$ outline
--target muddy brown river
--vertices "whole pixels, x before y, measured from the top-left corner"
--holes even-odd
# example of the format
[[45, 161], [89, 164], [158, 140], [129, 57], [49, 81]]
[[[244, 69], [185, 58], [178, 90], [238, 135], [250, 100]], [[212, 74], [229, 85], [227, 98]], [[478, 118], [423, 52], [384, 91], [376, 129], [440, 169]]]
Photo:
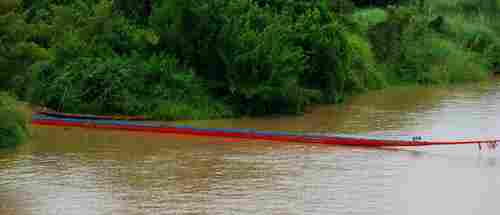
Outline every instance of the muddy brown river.
[[[14, 149], [0, 150], [0, 215], [32, 215], [153, 214], [366, 214], [374, 215], [425, 214], [498, 214], [500, 191], [500, 151], [479, 151], [475, 145], [385, 149], [381, 148], [364, 148], [288, 143], [277, 143], [219, 138], [205, 138], [176, 135], [133, 133], [72, 128], [33, 127], [31, 141]], [[248, 119], [183, 122], [178, 123], [202, 127], [251, 128], [262, 130], [295, 131], [384, 135], [418, 135], [431, 139], [500, 138], [500, 80], [485, 83], [436, 88], [416, 87], [401, 87], [368, 93], [350, 98], [345, 104], [319, 107], [302, 116], [288, 116]]]

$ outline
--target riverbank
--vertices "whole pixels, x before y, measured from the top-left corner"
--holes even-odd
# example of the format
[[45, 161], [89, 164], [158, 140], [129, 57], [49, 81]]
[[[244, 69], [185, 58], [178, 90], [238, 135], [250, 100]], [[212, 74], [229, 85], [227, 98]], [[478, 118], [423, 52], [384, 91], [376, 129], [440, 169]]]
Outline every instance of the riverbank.
[[7, 51], [0, 53], [0, 69], [8, 72], [0, 74], [0, 88], [16, 93], [19, 98], [30, 103], [63, 112], [121, 115], [143, 115], [156, 120], [200, 119], [234, 117], [249, 115], [296, 114], [304, 113], [309, 105], [339, 103], [350, 95], [397, 85], [419, 84], [424, 85], [436, 84], [441, 85], [484, 80], [500, 65], [500, 25], [495, 22], [500, 6], [496, 0], [412, 1], [377, 1], [376, 6], [362, 1], [340, 0], [289, 1], [273, 0], [217, 0], [201, 1], [163, 0], [154, 2], [141, 0], [89, 1], [12, 1], [0, 3], [0, 18], [2, 37], [1, 42]]

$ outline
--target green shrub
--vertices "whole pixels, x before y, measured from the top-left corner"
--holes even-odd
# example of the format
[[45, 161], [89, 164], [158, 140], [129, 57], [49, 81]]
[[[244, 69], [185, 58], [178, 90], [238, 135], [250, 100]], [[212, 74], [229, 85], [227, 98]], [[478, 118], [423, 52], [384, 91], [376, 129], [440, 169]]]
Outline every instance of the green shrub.
[[355, 7], [354, 3], [350, 0], [329, 0], [328, 3], [328, 5], [331, 11], [332, 11], [339, 14], [348, 14], [352, 13], [355, 9]]
[[499, 72], [500, 70], [500, 42], [496, 42], [488, 46], [485, 51], [484, 54], [485, 59], [488, 66], [490, 70], [495, 70], [493, 71]]
[[426, 1], [427, 6], [431, 7], [435, 11], [449, 12], [465, 14], [475, 14], [473, 15], [488, 13], [497, 13], [500, 9], [500, 1], [496, 0], [434, 0], [430, 1]]
[[416, 41], [412, 44], [408, 44], [405, 54], [404, 62], [405, 66], [403, 72], [404, 79], [411, 80], [415, 80], [420, 83], [451, 83], [484, 80], [488, 74], [488, 69], [479, 55], [473, 52], [465, 50], [451, 41], [440, 38], [436, 35], [431, 34], [419, 41]]
[[26, 140], [27, 126], [27, 121], [22, 113], [19, 112], [17, 108], [17, 102], [11, 97], [5, 93], [0, 92], [0, 148], [14, 146], [21, 143]]
[[346, 91], [356, 87], [349, 84], [354, 83], [350, 71], [350, 67], [352, 63], [352, 49], [347, 42], [346, 35], [341, 33], [345, 29], [343, 25], [336, 20], [335, 17], [329, 16], [325, 24], [319, 10], [310, 10], [305, 14], [300, 16], [297, 20], [294, 27], [294, 31], [297, 35], [293, 41], [302, 47], [306, 52], [306, 69], [301, 80], [306, 88], [320, 90], [323, 95], [323, 101], [328, 102], [337, 102], [342, 100]]
[[368, 9], [362, 9], [355, 12], [351, 15], [350, 19], [355, 23], [358, 25], [362, 32], [367, 32], [368, 30], [369, 29], [378, 24], [386, 21], [387, 19], [387, 14], [385, 10], [378, 8], [370, 8]]
[[498, 48], [496, 48], [500, 42], [500, 26], [497, 21], [500, 10], [500, 1], [494, 0], [463, 0], [443, 1], [439, 0], [437, 1], [428, 1], [426, 6], [428, 11], [431, 11], [431, 14], [440, 14], [444, 19], [444, 27], [442, 33], [448, 39], [453, 41], [460, 46], [459, 48], [477, 53], [483, 55], [485, 65], [491, 70], [498, 70]]
[[449, 37], [454, 40], [463, 45], [464, 48], [470, 49], [478, 52], [482, 52], [491, 44], [498, 42], [500, 38], [497, 32], [490, 28], [488, 24], [481, 20], [477, 18], [464, 17], [466, 16], [460, 15], [451, 16], [445, 17], [446, 23], [446, 32]]
[[375, 55], [378, 61], [390, 64], [398, 65], [404, 48], [404, 40], [412, 40], [415, 38], [419, 38], [422, 24], [418, 24], [414, 18], [415, 16], [415, 12], [408, 8], [396, 8], [392, 7], [387, 9], [387, 20], [371, 27], [368, 32], [369, 37], [375, 51]]
[[353, 56], [352, 57], [352, 65], [349, 76], [354, 77], [350, 80], [354, 81], [350, 85], [354, 86], [354, 90], [376, 89], [384, 87], [387, 84], [385, 75], [376, 61], [371, 45], [368, 40], [358, 35], [350, 33], [346, 33], [346, 36], [349, 47], [351, 47]]
[[[149, 115], [157, 109], [159, 105], [165, 102], [184, 104], [193, 104], [195, 108], [198, 101], [206, 101], [208, 96], [202, 83], [194, 77], [191, 71], [182, 67], [175, 57], [167, 55], [154, 56], [145, 59], [138, 55], [108, 58], [88, 57], [80, 57], [61, 65], [53, 63], [36, 65], [33, 69], [35, 82], [31, 96], [32, 102], [58, 110], [68, 112], [115, 114], [138, 114]], [[212, 116], [202, 116], [207, 118]]]
[[16, 13], [11, 12], [4, 15], [0, 15], [0, 90], [8, 90], [13, 92], [22, 97], [30, 83], [28, 69], [31, 64], [37, 61], [50, 58], [50, 54], [46, 49], [31, 41], [30, 38], [34, 33], [34, 26], [25, 22], [24, 16]]
[[291, 20], [287, 17], [273, 14], [270, 10], [253, 7], [239, 17], [232, 18], [229, 24], [225, 25], [222, 30], [223, 43], [219, 50], [227, 82], [226, 86], [229, 93], [228, 99], [230, 103], [237, 104], [237, 109], [245, 113], [256, 114], [265, 114], [279, 112], [296, 112], [301, 111], [307, 99], [303, 97], [304, 91], [299, 84], [299, 78], [304, 70], [305, 57], [302, 49], [293, 45], [290, 36], [292, 31]]
[[21, 1], [19, 0], [4, 0], [0, 1], [0, 15], [3, 15], [9, 12], [13, 11], [19, 7], [21, 3]]
[[323, 92], [324, 100], [333, 101], [339, 98], [344, 90], [344, 75], [349, 69], [348, 54], [349, 50], [340, 33], [340, 24], [335, 21], [327, 11], [326, 1], [299, 1], [295, 2], [279, 1], [270, 1], [255, 5], [246, 1], [231, 1], [224, 5], [214, 0], [206, 2], [187, 1], [179, 2], [174, 1], [168, 2], [153, 12], [151, 20], [157, 32], [161, 32], [159, 46], [175, 52], [177, 56], [182, 56], [181, 61], [194, 67], [197, 75], [208, 81], [213, 93], [223, 98], [239, 112], [253, 114], [264, 114], [286, 112], [300, 112], [305, 104], [317, 99], [318, 91]]
[[[278, 49], [274, 51], [273, 56], [266, 56], [266, 48], [261, 48], [256, 46], [228, 61], [227, 80], [228, 78], [228, 88], [231, 92], [229, 98], [231, 103], [238, 104], [238, 108], [246, 113], [257, 114], [266, 114], [276, 112], [296, 112], [301, 110], [304, 104], [304, 99], [300, 93], [301, 89], [298, 82], [298, 76], [303, 70], [303, 63], [304, 57], [300, 49], [287, 49], [290, 47], [284, 46], [282, 50]], [[261, 38], [252, 38], [255, 42]], [[288, 108], [297, 108], [291, 110]]]
[[[302, 0], [161, 0], [157, 1], [147, 0], [59, 0], [21, 1], [10, 0], [0, 3], [0, 88], [15, 92], [22, 100], [27, 91], [32, 102], [63, 111], [112, 114], [142, 114], [159, 119], [209, 118], [240, 114], [300, 113], [307, 104], [322, 102], [329, 103], [342, 101], [347, 94], [385, 86], [388, 81], [404, 81], [424, 83], [449, 83], [483, 78], [486, 67], [493, 68], [498, 66], [500, 24], [496, 23], [498, 0], [480, 0], [424, 1], [416, 0], [408, 6], [401, 1]], [[353, 2], [359, 6], [380, 5], [385, 8], [355, 8]], [[396, 3], [398, 7], [384, 7]]]
[[[484, 41], [495, 41], [495, 36], [493, 32], [484, 30], [453, 30], [455, 37], [451, 37], [449, 33], [441, 34], [434, 31], [429, 25], [432, 16], [419, 14], [419, 9], [412, 7], [401, 7], [399, 8], [389, 8], [387, 21], [376, 25], [370, 29], [369, 34], [376, 51], [377, 61], [388, 66], [391, 79], [427, 84], [434, 83], [449, 83], [481, 80], [486, 78], [488, 72], [486, 60], [481, 59], [481, 54], [489, 42]], [[476, 32], [482, 32], [470, 43], [466, 43], [458, 37], [466, 38], [468, 33], [473, 34]], [[446, 18], [446, 29], [453, 29], [449, 26], [463, 26], [465, 25], [449, 24]], [[481, 29], [481, 26], [475, 27], [471, 25], [467, 27]], [[469, 44], [471, 45], [462, 45], [462, 43]]]
[[131, 18], [133, 20], [142, 23], [147, 23], [148, 17], [151, 15], [152, 9], [153, 0], [113, 0], [113, 10], [116, 15], [119, 15]]

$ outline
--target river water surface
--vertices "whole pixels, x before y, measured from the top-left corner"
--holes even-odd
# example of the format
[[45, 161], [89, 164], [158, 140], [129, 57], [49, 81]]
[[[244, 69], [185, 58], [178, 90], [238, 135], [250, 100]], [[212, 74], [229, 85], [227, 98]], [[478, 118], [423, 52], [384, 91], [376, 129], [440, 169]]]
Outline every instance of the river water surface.
[[[15, 149], [0, 151], [0, 214], [84, 215], [97, 214], [366, 214], [374, 215], [401, 214], [498, 214], [500, 191], [500, 151], [479, 151], [477, 146], [438, 146], [418, 148], [379, 149], [288, 143], [275, 143], [217, 138], [209, 138], [68, 128], [32, 127], [32, 141]], [[210, 121], [179, 122], [202, 127], [253, 128], [261, 130], [328, 132], [383, 135], [419, 135], [429, 139], [500, 138], [500, 81], [492, 81], [488, 83], [441, 88], [405, 87], [373, 92], [353, 97], [341, 105], [319, 107], [302, 116]]]

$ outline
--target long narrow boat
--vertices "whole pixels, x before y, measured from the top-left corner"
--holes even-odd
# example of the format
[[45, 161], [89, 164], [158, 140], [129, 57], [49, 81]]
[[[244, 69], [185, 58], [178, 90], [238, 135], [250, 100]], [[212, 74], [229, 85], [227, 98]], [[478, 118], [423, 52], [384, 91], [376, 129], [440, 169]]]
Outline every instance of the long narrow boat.
[[63, 114], [57, 114], [42, 112], [35, 112], [32, 117], [32, 124], [37, 125], [89, 128], [98, 129], [107, 129], [132, 131], [192, 135], [198, 136], [221, 137], [261, 140], [285, 142], [292, 142], [322, 144], [374, 147], [411, 146], [446, 145], [469, 144], [486, 144], [491, 148], [495, 148], [500, 140], [471, 140], [449, 141], [425, 141], [418, 137], [383, 138], [379, 137], [336, 134], [294, 133], [288, 132], [278, 132], [258, 131], [250, 129], [232, 129], [210, 128], [198, 128], [187, 126], [174, 126], [148, 121], [138, 121], [138, 118], [131, 118], [132, 120], [117, 119], [113, 117], [94, 117]]
[[105, 115], [101, 115], [81, 114], [73, 114], [63, 113], [52, 111], [38, 111], [34, 114], [51, 116], [59, 118], [73, 118], [77, 119], [98, 120], [131, 120], [129, 121], [136, 120], [145, 120], [147, 119], [143, 116], [129, 116], [115, 115], [111, 116]]

